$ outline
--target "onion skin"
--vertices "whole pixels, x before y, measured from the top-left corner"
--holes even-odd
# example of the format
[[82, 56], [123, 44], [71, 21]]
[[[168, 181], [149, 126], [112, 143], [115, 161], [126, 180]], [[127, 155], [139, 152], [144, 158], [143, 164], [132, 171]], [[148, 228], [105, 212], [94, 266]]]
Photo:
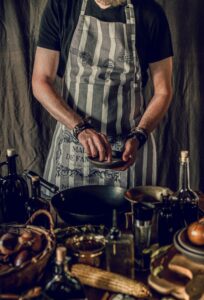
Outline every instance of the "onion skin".
[[204, 244], [204, 218], [201, 218], [201, 219], [195, 222], [194, 222], [188, 226], [187, 230], [187, 234], [190, 241], [195, 245], [199, 246], [203, 246]]

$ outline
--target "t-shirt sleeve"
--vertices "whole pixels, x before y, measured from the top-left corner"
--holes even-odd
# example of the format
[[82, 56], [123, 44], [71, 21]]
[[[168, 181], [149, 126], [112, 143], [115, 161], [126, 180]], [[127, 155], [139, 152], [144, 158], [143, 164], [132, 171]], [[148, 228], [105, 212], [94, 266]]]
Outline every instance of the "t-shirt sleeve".
[[41, 19], [39, 34], [38, 41], [37, 45], [40, 47], [49, 49], [54, 50], [60, 50], [60, 20], [59, 16], [57, 0], [48, 0]]
[[151, 14], [151, 21], [149, 24], [149, 43], [148, 47], [147, 56], [148, 63], [151, 63], [173, 56], [173, 48], [172, 43], [171, 34], [167, 18], [163, 9], [159, 4], [156, 4], [153, 17]]

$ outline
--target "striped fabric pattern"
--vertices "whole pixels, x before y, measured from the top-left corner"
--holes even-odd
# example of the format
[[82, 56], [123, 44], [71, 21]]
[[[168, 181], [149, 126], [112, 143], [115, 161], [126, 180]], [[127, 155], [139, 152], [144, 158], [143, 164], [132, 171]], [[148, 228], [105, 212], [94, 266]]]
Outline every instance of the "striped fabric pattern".
[[[113, 141], [112, 146], [113, 150], [121, 150], [124, 145], [124, 138], [130, 130], [138, 124], [143, 112], [144, 105], [142, 93], [141, 74], [139, 62], [135, 46], [135, 24], [134, 9], [130, 0], [128, 0], [125, 9], [127, 24], [119, 23], [110, 23], [101, 21], [91, 16], [85, 15], [87, 0], [84, 0], [82, 5], [81, 14], [72, 41], [66, 66], [64, 97], [70, 107], [83, 117], [87, 116], [91, 117], [92, 123], [97, 130], [107, 135], [110, 141]], [[138, 157], [135, 165], [131, 167], [128, 171], [123, 172], [94, 168], [89, 162], [82, 146], [73, 137], [70, 131], [63, 125], [58, 123], [54, 134], [52, 143], [45, 170], [44, 176], [47, 180], [56, 184], [63, 190], [69, 187], [95, 184], [120, 186], [125, 188], [139, 184], [144, 184], [148, 183], [146, 179], [149, 178], [149, 184], [155, 184], [156, 176], [156, 148], [153, 135], [143, 149], [138, 152]], [[154, 159], [154, 172], [152, 169], [152, 156]]]

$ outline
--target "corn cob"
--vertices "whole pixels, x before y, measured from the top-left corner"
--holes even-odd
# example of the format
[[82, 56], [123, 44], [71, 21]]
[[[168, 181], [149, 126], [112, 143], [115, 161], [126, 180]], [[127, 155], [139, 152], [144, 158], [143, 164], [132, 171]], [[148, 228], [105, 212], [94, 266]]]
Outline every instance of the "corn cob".
[[150, 292], [148, 288], [142, 283], [138, 281], [127, 278], [127, 277], [110, 272], [94, 267], [82, 264], [76, 264], [72, 266], [71, 274], [79, 279], [82, 284], [90, 286], [96, 288], [103, 289], [108, 291], [122, 293], [126, 294], [140, 298], [146, 298], [150, 296]]

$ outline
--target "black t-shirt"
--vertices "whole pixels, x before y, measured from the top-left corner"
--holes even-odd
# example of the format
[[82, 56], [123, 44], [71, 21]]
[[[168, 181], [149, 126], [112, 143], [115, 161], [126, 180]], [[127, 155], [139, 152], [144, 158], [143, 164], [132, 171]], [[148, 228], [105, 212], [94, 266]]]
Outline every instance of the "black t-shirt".
[[[135, 9], [136, 27], [136, 47], [140, 62], [142, 73], [143, 87], [146, 83], [148, 78], [147, 71], [149, 63], [151, 63], [162, 60], [173, 55], [171, 36], [167, 19], [161, 6], [153, 0], [132, 0]], [[81, 9], [82, 0], [48, 0], [47, 4], [42, 17], [39, 36], [38, 45], [40, 47], [60, 51], [60, 60], [58, 70], [58, 74], [61, 78], [64, 74], [70, 45], [74, 31], [76, 27]], [[110, 7], [106, 9], [101, 9], [95, 2], [95, 0], [88, 0], [86, 14], [97, 18], [103, 21], [112, 22], [120, 22], [125, 23], [126, 21], [124, 6]]]

